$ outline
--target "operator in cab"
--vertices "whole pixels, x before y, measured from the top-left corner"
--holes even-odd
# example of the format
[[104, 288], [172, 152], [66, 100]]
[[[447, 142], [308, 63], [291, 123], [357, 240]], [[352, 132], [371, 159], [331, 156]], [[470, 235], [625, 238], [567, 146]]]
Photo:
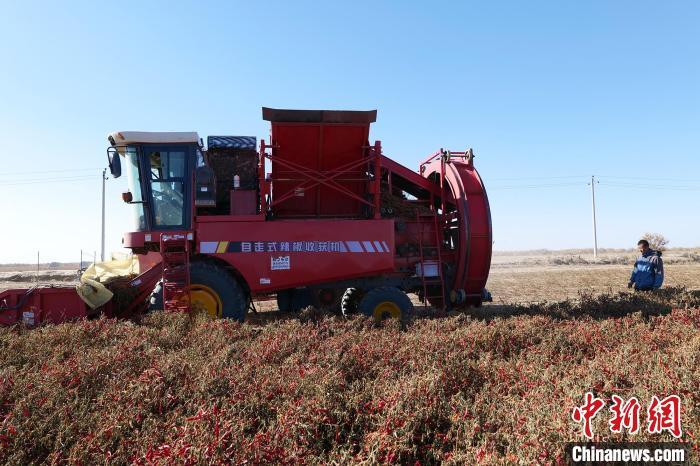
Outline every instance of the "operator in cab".
[[649, 242], [642, 238], [638, 243], [640, 255], [636, 261], [628, 284], [628, 288], [633, 288], [637, 291], [648, 291], [658, 289], [662, 286], [664, 277], [663, 262], [661, 258], [661, 251], [656, 251], [650, 248]]

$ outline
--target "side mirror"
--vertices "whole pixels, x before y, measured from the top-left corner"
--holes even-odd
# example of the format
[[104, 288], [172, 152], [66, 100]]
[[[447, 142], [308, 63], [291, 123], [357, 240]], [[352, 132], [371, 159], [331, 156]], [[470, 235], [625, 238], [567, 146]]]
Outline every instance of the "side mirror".
[[121, 164], [120, 157], [119, 153], [115, 150], [108, 150], [108, 162], [111, 175], [115, 178], [119, 178], [121, 175]]

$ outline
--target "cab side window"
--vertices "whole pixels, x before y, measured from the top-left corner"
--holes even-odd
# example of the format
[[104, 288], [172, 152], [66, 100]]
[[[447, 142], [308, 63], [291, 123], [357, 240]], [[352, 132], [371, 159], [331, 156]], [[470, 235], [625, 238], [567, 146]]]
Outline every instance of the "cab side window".
[[153, 200], [154, 220], [155, 226], [177, 227], [184, 224], [184, 182], [186, 162], [186, 151], [167, 151], [159, 150], [149, 153], [149, 168]]

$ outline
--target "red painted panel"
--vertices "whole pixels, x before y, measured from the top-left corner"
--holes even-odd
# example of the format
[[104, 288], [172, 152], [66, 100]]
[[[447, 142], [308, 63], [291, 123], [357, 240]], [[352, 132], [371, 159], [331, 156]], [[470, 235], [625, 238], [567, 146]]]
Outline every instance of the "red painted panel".
[[280, 289], [351, 278], [372, 276], [394, 271], [394, 220], [281, 220], [265, 222], [202, 223], [197, 226], [197, 252], [213, 255], [231, 264], [242, 274], [253, 293], [271, 292]]
[[[333, 170], [358, 160], [364, 156], [363, 146], [367, 145], [369, 127], [365, 125], [331, 125], [325, 124], [323, 128], [322, 145], [322, 156], [320, 162], [320, 168], [324, 171]], [[324, 216], [359, 216], [362, 203], [330, 187], [321, 186], [320, 191], [320, 214]], [[364, 178], [366, 167], [361, 166], [340, 175], [335, 179], [339, 184], [362, 197], [367, 191], [367, 181], [351, 181]]]
[[[275, 162], [276, 159], [288, 160], [296, 164], [316, 170], [319, 166], [318, 159], [320, 136], [320, 125], [289, 123], [272, 124], [272, 135], [273, 143], [276, 147], [273, 151], [272, 164], [273, 198], [279, 199], [293, 191], [302, 183], [302, 177], [293, 170]], [[318, 198], [318, 186], [309, 189], [296, 191], [294, 196], [273, 208], [276, 215], [281, 217], [288, 216], [310, 216], [315, 215]]]
[[87, 307], [77, 293], [74, 288], [68, 288], [64, 289], [55, 289], [55, 292], [40, 293], [38, 298], [37, 307], [42, 310], [42, 323], [61, 323], [70, 320], [78, 319], [87, 315]]
[[45, 323], [60, 323], [70, 320], [74, 320], [84, 317], [88, 314], [88, 309], [73, 287], [46, 287], [31, 290], [23, 289], [16, 289], [6, 290], [0, 293], [0, 306], [10, 308], [22, 304], [16, 309], [0, 309], [0, 325], [10, 325], [24, 321], [29, 327]]
[[[273, 156], [272, 161], [273, 199], [280, 199], [291, 192], [294, 196], [273, 207], [276, 217], [359, 216], [361, 212], [361, 202], [326, 185], [319, 184], [305, 189], [298, 189], [305, 179], [303, 175], [275, 160], [289, 161], [306, 169], [300, 170], [313, 180], [319, 180], [318, 172], [326, 172], [326, 176], [332, 176], [332, 171], [354, 161], [358, 161], [366, 154], [363, 148], [367, 143], [370, 124], [295, 123], [272, 122], [272, 130]], [[358, 167], [335, 177], [335, 181], [358, 196], [363, 197], [366, 192], [366, 181], [352, 181], [364, 177], [364, 167]]]
[[159, 252], [153, 252], [153, 251], [146, 254], [140, 254], [136, 256], [139, 262], [139, 269], [140, 273], [143, 273], [161, 262], [162, 258]]
[[230, 190], [230, 214], [234, 216], [237, 215], [253, 215], [257, 214], [258, 206], [258, 192], [255, 190]]

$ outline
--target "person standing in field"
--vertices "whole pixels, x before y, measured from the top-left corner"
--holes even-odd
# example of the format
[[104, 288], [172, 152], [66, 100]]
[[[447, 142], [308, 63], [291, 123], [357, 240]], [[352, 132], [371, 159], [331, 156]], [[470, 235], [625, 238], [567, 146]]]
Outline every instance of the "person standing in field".
[[633, 288], [638, 291], [646, 291], [658, 289], [662, 286], [664, 277], [663, 262], [661, 258], [662, 253], [651, 249], [648, 241], [642, 238], [638, 243], [640, 254], [636, 261], [628, 284], [628, 288]]

